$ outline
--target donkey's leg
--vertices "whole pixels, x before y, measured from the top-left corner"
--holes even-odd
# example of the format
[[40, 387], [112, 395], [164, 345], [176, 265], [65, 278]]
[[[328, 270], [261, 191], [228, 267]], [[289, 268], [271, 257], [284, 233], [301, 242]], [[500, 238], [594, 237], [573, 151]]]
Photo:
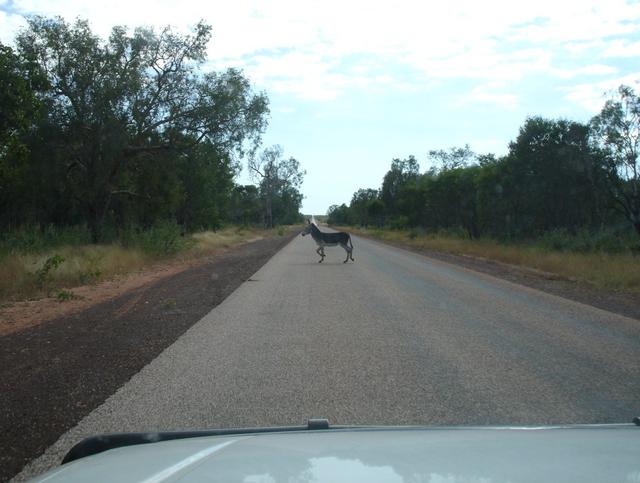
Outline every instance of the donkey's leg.
[[319, 263], [321, 263], [322, 262], [324, 258], [324, 254], [323, 247], [321, 246], [319, 246], [316, 251], [318, 255], [322, 257], [318, 262]]
[[350, 251], [348, 246], [344, 243], [340, 243], [340, 246], [345, 250], [346, 254], [346, 258], [343, 262], [343, 263], [347, 263], [349, 259], [350, 255]]

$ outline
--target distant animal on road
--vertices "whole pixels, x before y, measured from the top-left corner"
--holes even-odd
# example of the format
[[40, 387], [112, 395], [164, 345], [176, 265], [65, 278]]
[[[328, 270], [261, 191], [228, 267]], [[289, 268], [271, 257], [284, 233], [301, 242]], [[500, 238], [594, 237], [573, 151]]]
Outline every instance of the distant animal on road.
[[353, 246], [350, 234], [345, 232], [329, 233], [321, 232], [314, 222], [307, 220], [307, 225], [300, 235], [304, 236], [310, 234], [318, 246], [317, 252], [321, 257], [318, 263], [322, 263], [325, 257], [324, 248], [326, 246], [335, 246], [340, 245], [347, 252], [347, 256], [343, 263], [347, 263], [349, 259], [355, 261], [353, 257]]

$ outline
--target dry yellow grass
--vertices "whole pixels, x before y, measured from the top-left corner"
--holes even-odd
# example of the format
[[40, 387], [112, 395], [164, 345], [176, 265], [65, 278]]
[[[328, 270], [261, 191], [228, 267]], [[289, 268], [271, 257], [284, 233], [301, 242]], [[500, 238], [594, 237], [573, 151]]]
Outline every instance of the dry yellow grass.
[[[140, 269], [152, 260], [140, 250], [124, 248], [118, 245], [91, 245], [76, 247], [59, 247], [53, 250], [37, 254], [15, 254], [9, 255], [0, 260], [0, 299], [19, 299], [45, 296], [58, 290], [93, 282]], [[56, 255], [65, 260], [56, 268], [51, 270], [44, 280], [38, 280], [38, 271], [43, 269], [46, 260]]]
[[[0, 260], [0, 300], [20, 300], [38, 298], [49, 295], [56, 295], [61, 290], [112, 278], [116, 276], [137, 271], [158, 261], [158, 257], [152, 257], [138, 248], [124, 247], [118, 244], [107, 244], [103, 245], [90, 245], [75, 247], [63, 246], [39, 254], [10, 254]], [[170, 258], [182, 260], [192, 259], [246, 242], [281, 234], [282, 229], [267, 230], [231, 227], [215, 232], [208, 231], [191, 235], [193, 241], [188, 249]], [[43, 268], [47, 260], [57, 254], [65, 260], [56, 268], [50, 270], [43, 284], [43, 279], [38, 279], [38, 271]]]
[[229, 228], [215, 232], [209, 231], [193, 234], [192, 237], [195, 242], [194, 246], [186, 253], [187, 256], [198, 255], [202, 254], [222, 248], [226, 248], [234, 246], [240, 243], [256, 240], [269, 236], [273, 236], [275, 230], [264, 230], [252, 228]]
[[435, 235], [418, 235], [410, 238], [410, 231], [374, 230], [345, 228], [346, 231], [388, 241], [398, 242], [414, 247], [454, 254], [484, 258], [552, 273], [562, 277], [589, 283], [604, 289], [640, 292], [640, 258], [631, 254], [580, 253], [551, 251], [525, 244], [502, 244], [490, 239], [471, 240]]

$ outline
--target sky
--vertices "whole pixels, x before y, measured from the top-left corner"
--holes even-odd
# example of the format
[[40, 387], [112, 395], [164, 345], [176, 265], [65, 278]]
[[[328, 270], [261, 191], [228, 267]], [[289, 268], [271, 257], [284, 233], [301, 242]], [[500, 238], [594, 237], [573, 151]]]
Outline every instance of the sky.
[[[28, 15], [59, 15], [71, 21], [78, 17], [89, 20], [94, 31], [106, 37], [114, 25], [163, 27], [167, 24], [185, 32], [202, 19], [214, 27], [205, 71], [241, 67], [258, 91], [265, 91], [270, 99], [270, 122], [263, 138], [263, 146], [282, 145], [286, 157], [295, 157], [305, 170], [303, 213], [324, 215], [331, 204], [347, 203], [358, 188], [379, 188], [393, 158], [417, 157], [424, 172], [429, 166], [428, 151], [469, 144], [474, 152], [504, 155], [528, 115], [586, 121], [599, 112], [608, 95], [622, 83], [640, 88], [640, 2], [619, 0], [449, 1], [270, 0], [172, 1], [0, 0], [0, 41], [10, 44]], [[250, 182], [246, 168], [237, 181]]]

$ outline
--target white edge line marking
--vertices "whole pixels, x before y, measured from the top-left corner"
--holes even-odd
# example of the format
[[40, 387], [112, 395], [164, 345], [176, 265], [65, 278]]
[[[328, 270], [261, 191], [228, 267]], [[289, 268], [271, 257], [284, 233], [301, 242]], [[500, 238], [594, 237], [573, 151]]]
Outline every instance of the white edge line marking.
[[143, 483], [158, 483], [163, 481], [174, 475], [184, 469], [213, 454], [227, 446], [228, 446], [245, 438], [240, 438], [216, 445], [200, 451], [165, 469], [142, 482]]

